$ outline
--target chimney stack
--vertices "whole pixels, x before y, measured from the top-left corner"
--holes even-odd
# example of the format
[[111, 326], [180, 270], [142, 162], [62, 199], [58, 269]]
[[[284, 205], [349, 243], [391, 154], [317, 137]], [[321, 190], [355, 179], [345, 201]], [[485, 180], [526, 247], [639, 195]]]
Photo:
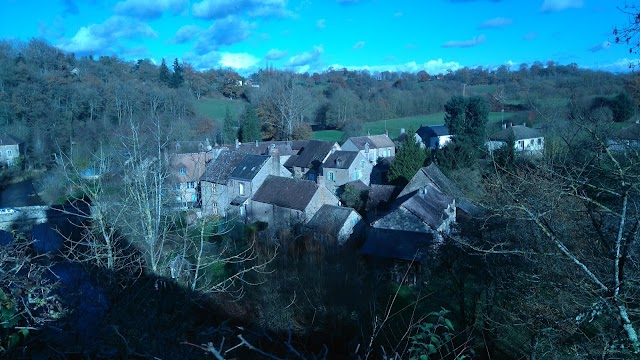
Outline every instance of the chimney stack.
[[235, 149], [238, 149], [239, 147], [240, 143], [237, 137], [235, 140]]
[[280, 171], [280, 159], [279, 152], [275, 145], [276, 144], [271, 144], [269, 148], [269, 155], [271, 156], [272, 168], [272, 173], [271, 175], [277, 176], [281, 176]]
[[318, 175], [316, 179], [318, 186], [324, 187], [326, 186], [326, 182], [324, 176], [322, 175]]
[[406, 132], [405, 128], [401, 128], [400, 131], [401, 134], [405, 134]]

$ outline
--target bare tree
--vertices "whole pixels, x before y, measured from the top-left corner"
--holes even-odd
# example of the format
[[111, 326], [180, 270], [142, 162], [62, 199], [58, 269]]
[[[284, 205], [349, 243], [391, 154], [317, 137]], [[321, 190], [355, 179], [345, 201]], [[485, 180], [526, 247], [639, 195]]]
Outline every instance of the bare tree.
[[69, 206], [59, 210], [78, 217], [80, 221], [76, 225], [81, 227], [81, 236], [78, 240], [70, 236], [66, 237], [64, 255], [68, 260], [83, 263], [87, 263], [115, 272], [124, 271], [130, 274], [141, 273], [142, 263], [138, 253], [118, 230], [117, 224], [122, 223], [126, 212], [116, 204], [122, 199], [116, 198], [114, 188], [119, 185], [106, 179], [111, 169], [109, 157], [105, 152], [101, 144], [99, 153], [91, 156], [90, 167], [85, 169], [79, 168], [71, 158], [63, 154], [59, 158], [59, 167], [67, 183], [73, 190], [75, 196], [69, 202]]
[[163, 157], [163, 150], [169, 141], [158, 117], [145, 122], [131, 118], [129, 122], [128, 133], [122, 136], [122, 151], [124, 158], [122, 163], [124, 174], [121, 189], [121, 200], [118, 206], [123, 215], [121, 223], [117, 224], [121, 230], [140, 250], [144, 255], [147, 268], [154, 273], [159, 273], [163, 267], [163, 252], [165, 241], [171, 227], [171, 223], [174, 212], [170, 210], [171, 204], [171, 198], [169, 194], [169, 173], [167, 164]]
[[[628, 355], [640, 353], [640, 341], [633, 321], [640, 313], [635, 305], [638, 299], [638, 243], [640, 199], [640, 158], [636, 149], [630, 148], [625, 151], [615, 151], [607, 144], [605, 124], [579, 115], [572, 123], [574, 129], [560, 136], [567, 150], [553, 157], [533, 163], [526, 162], [514, 168], [501, 168], [496, 164], [487, 186], [489, 196], [485, 205], [494, 209], [500, 217], [531, 224], [530, 230], [525, 226], [520, 228], [522, 238], [531, 238], [530, 248], [519, 248], [528, 256], [545, 260], [547, 268], [575, 285], [559, 291], [574, 307], [555, 314], [564, 317], [563, 321], [572, 320], [575, 328], [586, 326], [585, 319], [599, 318], [600, 329], [598, 343], [590, 344], [588, 352], [602, 351], [606, 354]], [[551, 306], [559, 309], [564, 303]]]

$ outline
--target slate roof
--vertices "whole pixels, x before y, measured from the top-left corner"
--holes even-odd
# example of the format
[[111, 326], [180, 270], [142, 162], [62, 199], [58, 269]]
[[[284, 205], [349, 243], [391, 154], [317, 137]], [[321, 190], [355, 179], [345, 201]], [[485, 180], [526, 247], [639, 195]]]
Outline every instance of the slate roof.
[[447, 195], [456, 199], [456, 207], [462, 210], [466, 213], [472, 216], [479, 216], [482, 214], [483, 210], [469, 201], [458, 187], [445, 176], [435, 164], [430, 164], [429, 166], [421, 168], [400, 193], [398, 196], [401, 202], [414, 192], [430, 184], [434, 185], [442, 192]]
[[283, 165], [286, 168], [292, 168], [294, 167], [294, 163], [297, 161], [298, 155], [296, 155], [294, 154], [289, 157]]
[[304, 168], [316, 168], [320, 166], [334, 148], [335, 142], [316, 140], [309, 140], [307, 144], [302, 148], [293, 162], [293, 166]]
[[316, 213], [310, 221], [306, 224], [310, 229], [333, 235], [337, 235], [348, 219], [351, 213], [356, 211], [351, 208], [324, 204]]
[[391, 205], [395, 200], [397, 196], [401, 190], [401, 188], [393, 185], [386, 185], [372, 184], [369, 191], [368, 195], [367, 206], [367, 210], [371, 210], [376, 209], [382, 207], [387, 207]]
[[416, 132], [423, 140], [426, 143], [429, 139], [434, 137], [450, 135], [449, 128], [445, 125], [435, 125], [431, 126], [421, 126]]
[[236, 150], [240, 152], [248, 154], [261, 155], [269, 155], [272, 145], [277, 150], [279, 155], [290, 155], [294, 153], [291, 142], [279, 141], [263, 141], [261, 142], [252, 142], [240, 144]]
[[239, 163], [238, 163], [228, 177], [239, 179], [247, 180], [251, 180], [255, 177], [265, 164], [271, 157], [267, 155], [245, 155]]
[[1, 133], [3, 134], [0, 134], [0, 146], [3, 145], [19, 145], [20, 141], [20, 140], [11, 135], [5, 133]]
[[282, 177], [269, 175], [253, 196], [253, 201], [274, 205], [284, 208], [293, 209], [302, 211], [306, 208], [318, 189], [318, 185], [313, 181]]
[[512, 135], [515, 141], [519, 140], [536, 138], [543, 137], [542, 133], [539, 130], [530, 128], [523, 125], [515, 125], [500, 131], [489, 136], [489, 140], [507, 142]]
[[454, 198], [445, 194], [433, 185], [429, 185], [406, 200], [400, 207], [406, 209], [423, 222], [434, 230], [441, 226], [443, 222], [447, 217], [444, 213], [448, 206], [455, 202]]
[[369, 191], [370, 189], [370, 187], [360, 180], [354, 180], [346, 183], [342, 186], [345, 187], [346, 185], [350, 185], [354, 187], [360, 191]]
[[360, 150], [365, 150], [365, 144], [368, 143], [370, 148], [378, 148], [395, 147], [395, 145], [389, 137], [385, 135], [370, 135], [368, 136], [352, 137], [347, 140], [348, 142], [349, 140]]
[[170, 144], [169, 150], [178, 154], [195, 153], [207, 151], [211, 149], [212, 147], [208, 139], [203, 140], [205, 141], [175, 141]]
[[613, 135], [612, 138], [618, 140], [640, 140], [640, 124], [636, 123], [626, 128], [620, 130]]
[[356, 158], [360, 152], [350, 151], [336, 151], [330, 155], [326, 160], [323, 165], [324, 168], [341, 169], [348, 169]]
[[213, 183], [226, 185], [229, 177], [235, 168], [242, 160], [246, 155], [238, 152], [227, 150], [222, 150], [218, 156], [218, 157], [207, 163], [205, 174], [201, 178], [201, 180]]

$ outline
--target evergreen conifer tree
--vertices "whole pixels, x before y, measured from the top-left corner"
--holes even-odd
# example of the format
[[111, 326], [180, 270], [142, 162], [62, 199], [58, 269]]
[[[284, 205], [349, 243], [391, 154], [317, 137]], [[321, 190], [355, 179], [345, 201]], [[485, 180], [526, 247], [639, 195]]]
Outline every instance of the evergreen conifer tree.
[[253, 106], [249, 104], [246, 106], [245, 111], [243, 117], [243, 124], [240, 133], [240, 137], [243, 142], [247, 142], [258, 141], [262, 140], [262, 136], [260, 128], [260, 123]]
[[427, 159], [427, 152], [421, 148], [419, 144], [415, 141], [414, 132], [409, 131], [405, 139], [399, 147], [394, 160], [391, 164], [388, 174], [388, 181], [401, 185], [407, 184], [412, 177], [424, 166]]

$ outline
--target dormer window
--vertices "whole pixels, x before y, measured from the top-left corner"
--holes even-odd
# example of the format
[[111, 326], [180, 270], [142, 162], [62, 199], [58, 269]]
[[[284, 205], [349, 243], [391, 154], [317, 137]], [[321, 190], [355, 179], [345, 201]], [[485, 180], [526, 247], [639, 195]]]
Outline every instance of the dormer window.
[[336, 161], [336, 166], [338, 167], [342, 167], [343, 165], [343, 160], [341, 158], [337, 158]]
[[179, 175], [182, 176], [186, 176], [186, 167], [182, 166], [179, 169]]

